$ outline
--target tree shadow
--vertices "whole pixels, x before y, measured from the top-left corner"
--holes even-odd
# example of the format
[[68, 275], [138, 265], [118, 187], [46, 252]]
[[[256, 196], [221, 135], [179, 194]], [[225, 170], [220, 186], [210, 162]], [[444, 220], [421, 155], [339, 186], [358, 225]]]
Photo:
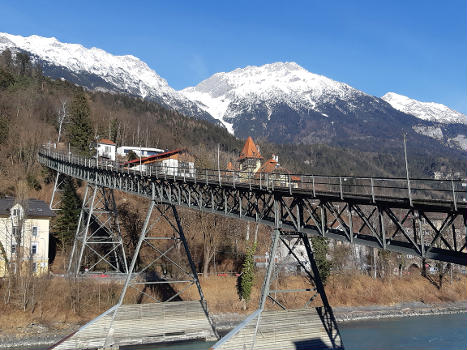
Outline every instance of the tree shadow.
[[[136, 303], [141, 304], [146, 293], [151, 292], [155, 294], [159, 294], [161, 297], [161, 301], [165, 301], [171, 298], [171, 301], [184, 301], [179, 295], [173, 298], [172, 298], [177, 292], [169, 283], [170, 281], [166, 279], [161, 277], [158, 273], [154, 271], [150, 271], [145, 274], [145, 278], [146, 282], [149, 282], [144, 285], [144, 287], [138, 296]], [[168, 282], [164, 283], [153, 284], [151, 282]]]

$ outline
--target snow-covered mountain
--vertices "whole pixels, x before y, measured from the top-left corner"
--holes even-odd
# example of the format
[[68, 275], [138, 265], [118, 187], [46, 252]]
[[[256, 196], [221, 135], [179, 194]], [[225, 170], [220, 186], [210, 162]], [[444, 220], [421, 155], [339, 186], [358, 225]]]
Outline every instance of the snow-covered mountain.
[[467, 124], [467, 116], [461, 113], [451, 109], [444, 105], [433, 102], [423, 102], [392, 92], [388, 92], [381, 98], [384, 100], [396, 109], [408, 114], [411, 114], [421, 119], [439, 123], [450, 124], [454, 123]]
[[9, 49], [13, 52], [22, 51], [31, 55], [33, 61], [41, 65], [45, 75], [58, 79], [62, 78], [77, 84], [93, 90], [101, 90], [124, 93], [143, 98], [154, 100], [161, 104], [174, 109], [186, 115], [213, 121], [211, 116], [181, 94], [168, 85], [167, 81], [161, 77], [145, 63], [133, 55], [116, 56], [95, 47], [89, 49], [77, 44], [62, 43], [55, 38], [48, 38], [34, 35], [26, 37], [4, 33], [0, 33], [0, 52]]
[[392, 92], [388, 92], [381, 98], [393, 106], [392, 107], [405, 113], [413, 115], [422, 120], [432, 122], [431, 125], [421, 124], [413, 125], [412, 128], [415, 132], [435, 139], [451, 147], [467, 150], [467, 134], [466, 130], [467, 120], [467, 116], [461, 113], [451, 109], [444, 105], [432, 102], [423, 102], [406, 97]]
[[180, 91], [188, 98], [194, 101], [214, 117], [222, 122], [229, 130], [233, 131], [233, 125], [241, 114], [261, 102], [267, 112], [266, 119], [270, 120], [273, 108], [279, 104], [284, 104], [294, 111], [311, 110], [322, 113], [323, 118], [328, 116], [318, 106], [323, 103], [332, 103], [338, 100], [349, 100], [364, 93], [345, 84], [334, 81], [324, 76], [311, 73], [294, 62], [278, 62], [261, 66], [249, 66], [245, 68], [240, 68], [228, 73], [218, 73], [203, 81], [195, 87], [190, 87]]
[[224, 124], [235, 136], [244, 137], [250, 136], [264, 138], [277, 143], [329, 143], [365, 149], [374, 148], [400, 147], [401, 134], [409, 131], [413, 140], [422, 147], [437, 149], [440, 142], [445, 146], [460, 148], [462, 134], [455, 130], [446, 130], [450, 125], [440, 127], [438, 122], [423, 120], [412, 114], [398, 110], [382, 99], [367, 94], [348, 85], [308, 71], [294, 62], [279, 62], [260, 66], [250, 66], [229, 72], [217, 73], [195, 86], [180, 90], [184, 95]]
[[186, 115], [222, 124], [232, 133], [241, 138], [251, 136], [279, 143], [298, 143], [303, 144], [326, 143], [363, 149], [388, 150], [392, 147], [400, 147], [401, 132], [411, 133], [411, 141], [427, 152], [441, 151], [440, 145], [467, 150], [467, 123], [463, 115], [437, 104], [425, 104], [413, 100], [409, 103], [399, 95], [391, 93], [386, 95], [384, 99], [369, 95], [346, 84], [310, 72], [293, 62], [280, 62], [259, 66], [250, 66], [229, 72], [216, 73], [196, 86], [177, 91], [145, 63], [132, 55], [116, 56], [97, 48], [88, 49], [78, 44], [63, 43], [54, 38], [35, 36], [25, 37], [0, 33], [0, 53], [8, 48], [13, 52], [23, 51], [29, 54], [35, 62], [42, 66], [44, 74], [56, 79], [62, 78], [90, 89], [123, 93], [152, 100]]

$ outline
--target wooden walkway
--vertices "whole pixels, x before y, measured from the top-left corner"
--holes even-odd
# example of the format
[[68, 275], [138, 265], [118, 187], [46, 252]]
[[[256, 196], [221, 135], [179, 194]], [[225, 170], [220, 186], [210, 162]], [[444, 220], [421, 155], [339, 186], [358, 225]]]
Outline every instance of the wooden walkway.
[[329, 336], [317, 311], [315, 308], [306, 308], [308, 309], [272, 311], [263, 311], [261, 314], [257, 334], [254, 340], [254, 336], [259, 313], [257, 310], [257, 315], [253, 314], [241, 325], [228, 334], [211, 348], [217, 350], [244, 350], [248, 349], [263, 350], [303, 350], [342, 349], [341, 341], [339, 336], [335, 330], [334, 335], [337, 345], [333, 346]]
[[[182, 301], [180, 302], [173, 302], [149, 304], [121, 305], [115, 318], [111, 332], [111, 343], [121, 346], [125, 345], [154, 343], [183, 340], [198, 339], [216, 339], [213, 329], [200, 301]], [[97, 318], [81, 328], [77, 332], [66, 338], [51, 348], [55, 350], [70, 350], [96, 348], [103, 348], [114, 310]]]

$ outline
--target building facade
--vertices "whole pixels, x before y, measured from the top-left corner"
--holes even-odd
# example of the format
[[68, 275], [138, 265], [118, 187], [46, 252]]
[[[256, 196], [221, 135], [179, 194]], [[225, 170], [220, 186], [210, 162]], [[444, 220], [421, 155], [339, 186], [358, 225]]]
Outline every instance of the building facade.
[[17, 202], [14, 198], [9, 197], [0, 199], [0, 278], [8, 274], [8, 269], [13, 272], [20, 268], [30, 267], [31, 271], [37, 275], [47, 273], [48, 269], [49, 253], [49, 237], [50, 221], [55, 215], [50, 209], [47, 203], [39, 200], [30, 199], [21, 204]]
[[113, 141], [106, 139], [102, 139], [97, 142], [97, 148], [98, 156], [104, 158], [106, 158], [110, 160], [115, 161], [116, 157], [116, 145]]

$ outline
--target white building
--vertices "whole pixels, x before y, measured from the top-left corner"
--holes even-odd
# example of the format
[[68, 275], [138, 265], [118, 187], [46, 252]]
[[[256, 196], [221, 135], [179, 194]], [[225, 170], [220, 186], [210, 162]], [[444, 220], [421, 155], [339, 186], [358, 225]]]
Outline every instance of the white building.
[[177, 149], [172, 151], [168, 151], [145, 157], [141, 159], [136, 159], [124, 163], [124, 165], [136, 171], [148, 171], [148, 166], [150, 166], [153, 173], [154, 174], [173, 176], [184, 176], [191, 177], [195, 176], [194, 159], [185, 149]]
[[104, 158], [111, 159], [109, 160], [115, 161], [116, 157], [116, 144], [110, 140], [106, 139], [102, 139], [97, 142], [97, 148], [98, 156]]
[[[29, 263], [33, 273], [39, 274], [48, 272], [49, 248], [49, 227], [51, 218], [56, 216], [50, 209], [47, 203], [39, 200], [31, 199], [27, 200], [24, 206], [16, 202], [15, 198], [9, 197], [0, 199], [0, 277], [6, 276], [7, 268], [7, 262], [11, 270], [15, 272], [20, 264], [24, 269]], [[16, 261], [18, 257], [17, 252], [21, 251], [21, 264]], [[17, 237], [21, 238], [19, 242], [17, 242]]]
[[150, 147], [128, 146], [120, 146], [122, 147], [118, 147], [116, 151], [118, 156], [127, 157], [129, 152], [131, 151], [135, 153], [138, 157], [146, 157], [159, 154], [165, 152], [163, 149], [154, 148]]

